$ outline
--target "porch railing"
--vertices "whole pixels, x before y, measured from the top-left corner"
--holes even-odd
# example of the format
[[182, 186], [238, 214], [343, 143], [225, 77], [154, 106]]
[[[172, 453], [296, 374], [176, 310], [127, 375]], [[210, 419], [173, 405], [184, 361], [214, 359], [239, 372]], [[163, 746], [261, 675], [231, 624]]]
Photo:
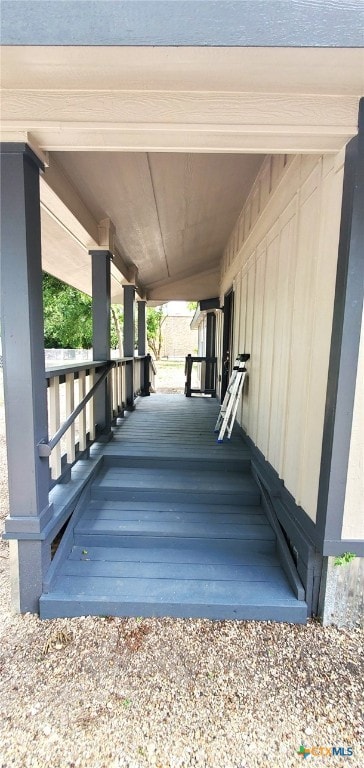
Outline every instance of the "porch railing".
[[134, 395], [148, 395], [155, 373], [154, 365], [149, 355], [144, 357], [128, 358], [121, 358], [109, 361], [93, 361], [56, 367], [46, 370], [48, 401], [48, 431], [51, 436], [49, 440], [38, 445], [39, 455], [50, 459], [50, 488], [58, 482], [66, 482], [70, 477], [71, 468], [77, 460], [88, 455], [89, 448], [98, 437], [94, 396], [102, 384], [107, 378], [111, 424], [118, 418], [123, 416], [127, 398], [126, 372], [128, 366], [133, 366]]
[[217, 357], [212, 357], [194, 356], [188, 355], [185, 360], [185, 374], [186, 378], [185, 385], [185, 396], [190, 397], [194, 394], [205, 394], [216, 398], [216, 383], [217, 361]]

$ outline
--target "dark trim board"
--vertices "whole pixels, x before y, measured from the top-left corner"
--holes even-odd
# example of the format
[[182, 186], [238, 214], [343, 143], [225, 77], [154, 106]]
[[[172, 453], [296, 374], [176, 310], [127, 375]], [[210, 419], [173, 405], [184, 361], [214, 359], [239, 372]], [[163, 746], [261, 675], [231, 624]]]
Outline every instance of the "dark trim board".
[[1, 40], [3, 45], [110, 46], [144, 46], [309, 47], [363, 47], [362, 27], [358, 17], [360, 13], [357, 0], [274, 0], [137, 0], [35, 0], [2, 0]]
[[253, 474], [263, 487], [267, 495], [267, 500], [281, 528], [296, 569], [304, 587], [309, 615], [316, 615], [318, 608], [318, 602], [322, 565], [322, 555], [317, 551], [315, 525], [302, 508], [297, 505], [272, 466], [266, 460], [263, 455], [248, 436], [241, 430], [251, 453]]
[[[289, 514], [284, 522], [290, 530], [290, 520], [297, 528], [297, 535], [301, 534], [302, 540], [302, 545], [313, 546], [317, 546], [317, 532], [315, 524], [303, 509], [297, 505], [292, 495], [284, 485], [283, 481], [270, 463], [266, 460], [264, 456], [248, 435], [243, 432], [245, 440], [252, 454], [252, 462], [258, 474], [263, 478], [265, 486], [269, 489], [270, 497], [280, 501], [284, 507], [288, 510]], [[281, 516], [285, 515], [282, 509]], [[293, 533], [293, 529], [287, 532]]]
[[364, 540], [344, 539], [339, 538], [327, 539], [322, 542], [318, 528], [301, 506], [297, 505], [291, 493], [287, 490], [275, 469], [270, 464], [250, 438], [241, 430], [245, 441], [252, 455], [252, 464], [257, 474], [263, 481], [264, 485], [268, 490], [278, 518], [288, 537], [293, 541], [297, 541], [297, 545], [302, 556], [308, 558], [313, 548], [318, 556], [335, 556], [347, 551], [353, 552], [359, 557], [364, 557]]
[[335, 556], [343, 554], [345, 552], [351, 552], [355, 554], [359, 557], [364, 557], [364, 539], [357, 540], [349, 539], [342, 539], [338, 540], [325, 540], [323, 548], [323, 556]]
[[341, 542], [351, 437], [362, 319], [364, 287], [364, 259], [363, 254], [364, 230], [364, 97], [359, 105], [359, 134], [349, 142], [346, 149], [338, 258], [333, 320], [324, 424], [317, 515], [317, 527], [320, 549], [328, 550], [328, 542]]
[[219, 296], [215, 298], [200, 300], [199, 303], [200, 311], [206, 311], [216, 309], [220, 309], [220, 301]]

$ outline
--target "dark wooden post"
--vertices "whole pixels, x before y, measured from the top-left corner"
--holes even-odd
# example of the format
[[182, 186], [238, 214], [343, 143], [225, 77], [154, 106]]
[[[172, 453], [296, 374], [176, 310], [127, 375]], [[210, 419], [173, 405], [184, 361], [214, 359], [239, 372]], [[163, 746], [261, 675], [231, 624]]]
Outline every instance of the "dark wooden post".
[[362, 324], [364, 272], [363, 246], [364, 238], [364, 98], [361, 98], [359, 113], [359, 133], [347, 144], [345, 157], [341, 221], [333, 321], [322, 448], [317, 515], [317, 526], [323, 548], [325, 540], [341, 540], [349, 457], [361, 330]]
[[6, 523], [6, 537], [10, 539], [10, 557], [12, 597], [15, 608], [20, 612], [37, 612], [44, 574], [50, 562], [50, 544], [40, 540], [42, 531], [53, 513], [48, 500], [49, 478], [49, 460], [39, 456], [38, 443], [48, 440], [47, 405], [44, 351], [39, 174], [43, 164], [26, 144], [1, 144], [1, 321], [4, 364], [4, 381], [10, 512], [10, 517]]
[[143, 382], [142, 395], [145, 396], [150, 396], [150, 388], [151, 384], [150, 379], [150, 373], [151, 355], [147, 354], [144, 358], [143, 365]]
[[[208, 312], [206, 318], [206, 358], [215, 358], [216, 318], [215, 312]], [[215, 379], [215, 362], [207, 360], [206, 363], [205, 389], [210, 392], [214, 392], [216, 388]]]
[[138, 312], [138, 355], [145, 358], [141, 366], [141, 394], [147, 397], [150, 393], [150, 384], [149, 377], [150, 373], [149, 369], [150, 363], [150, 355], [147, 355], [147, 336], [146, 313], [146, 301], [141, 300], [137, 302]]
[[138, 310], [138, 356], [144, 357], [147, 353], [147, 344], [146, 311], [146, 301], [142, 300], [137, 302]]
[[[97, 361], [110, 359], [110, 308], [111, 299], [110, 276], [111, 254], [108, 250], [91, 250], [90, 254], [92, 259], [92, 306], [93, 328], [93, 359]], [[111, 427], [110, 380], [108, 377], [95, 395], [95, 417], [97, 428], [97, 438], [103, 440], [108, 439], [112, 436]]]
[[187, 397], [191, 397], [191, 387], [192, 365], [192, 358], [190, 353], [186, 358], [185, 369], [186, 378], [185, 389], [185, 394]]
[[134, 316], [135, 304], [135, 287], [132, 285], [123, 285], [124, 295], [124, 324], [123, 328], [124, 338], [124, 356], [133, 358], [126, 366], [126, 406], [127, 410], [133, 410], [134, 406], [134, 365], [135, 327], [135, 320]]

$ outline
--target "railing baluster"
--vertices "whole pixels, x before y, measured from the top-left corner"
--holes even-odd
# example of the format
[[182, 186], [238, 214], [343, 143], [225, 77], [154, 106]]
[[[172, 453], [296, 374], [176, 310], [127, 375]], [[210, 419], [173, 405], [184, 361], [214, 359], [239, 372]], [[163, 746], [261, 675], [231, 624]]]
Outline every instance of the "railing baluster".
[[117, 381], [118, 403], [118, 413], [122, 412], [123, 410], [123, 396], [122, 375], [122, 363], [118, 363], [117, 366]]
[[112, 418], [113, 418], [117, 415], [118, 411], [118, 402], [117, 379], [117, 367], [115, 367], [112, 371]]
[[[96, 433], [95, 416], [94, 398], [92, 397], [88, 404], [89, 412], [89, 431], [91, 441], [95, 440]], [[90, 390], [94, 386], [95, 382], [95, 368], [90, 368], [89, 378]]]
[[[66, 376], [65, 389], [66, 387], [66, 418], [70, 415], [74, 409], [74, 374], [69, 372]], [[75, 460], [75, 425], [74, 421], [66, 433], [66, 443], [67, 463], [73, 464]]]
[[[56, 376], [50, 380], [50, 390], [49, 394], [50, 404], [50, 430], [53, 435], [60, 427], [60, 402], [59, 381], [59, 377]], [[52, 479], [56, 480], [61, 474], [61, 443], [59, 442], [55, 447], [50, 457], [51, 475]]]
[[[86, 411], [84, 407], [79, 416], [79, 447], [80, 451], [85, 451], [87, 446], [86, 427]], [[79, 397], [80, 403], [85, 396], [86, 392], [86, 371], [79, 371]]]
[[123, 365], [122, 366], [122, 385], [123, 399], [123, 403], [126, 407], [126, 364], [125, 364]]

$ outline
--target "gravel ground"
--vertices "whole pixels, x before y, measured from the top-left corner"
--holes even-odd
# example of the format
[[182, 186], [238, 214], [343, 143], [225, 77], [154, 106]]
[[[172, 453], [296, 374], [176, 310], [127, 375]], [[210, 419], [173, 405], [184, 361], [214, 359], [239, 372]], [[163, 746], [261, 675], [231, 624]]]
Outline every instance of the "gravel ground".
[[[303, 763], [297, 752], [300, 746], [353, 747], [353, 757], [311, 757], [319, 765], [364, 766], [362, 706], [363, 697], [361, 645], [364, 631], [323, 628], [314, 621], [303, 627], [265, 622], [214, 622], [203, 620], [85, 618], [42, 622], [34, 615], [15, 616], [10, 607], [6, 542], [0, 545], [0, 595], [2, 614], [0, 637], [0, 768], [87, 768], [148, 768], [188, 768], [194, 766], [217, 768], [289, 768]], [[0, 485], [2, 517], [7, 509], [3, 410], [0, 406]]]

